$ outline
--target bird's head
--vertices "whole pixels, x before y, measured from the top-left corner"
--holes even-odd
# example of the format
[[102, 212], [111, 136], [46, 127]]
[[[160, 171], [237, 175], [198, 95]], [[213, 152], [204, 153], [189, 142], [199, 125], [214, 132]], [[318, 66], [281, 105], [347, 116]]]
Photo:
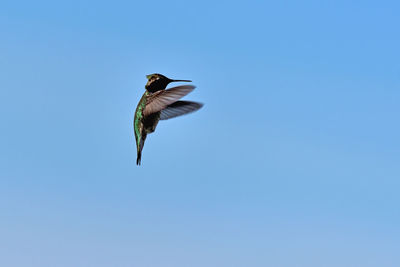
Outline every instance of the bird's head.
[[160, 90], [164, 90], [169, 83], [172, 82], [192, 82], [189, 80], [176, 80], [170, 79], [163, 75], [161, 74], [156, 73], [152, 74], [146, 75], [146, 77], [148, 80], [145, 86], [145, 89], [150, 92], [155, 92]]

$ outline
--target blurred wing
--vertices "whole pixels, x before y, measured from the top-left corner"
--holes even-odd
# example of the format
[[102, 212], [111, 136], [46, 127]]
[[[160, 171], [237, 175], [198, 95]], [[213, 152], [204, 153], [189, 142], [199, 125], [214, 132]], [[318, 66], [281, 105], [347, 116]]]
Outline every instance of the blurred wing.
[[190, 113], [196, 111], [201, 108], [203, 104], [195, 102], [187, 101], [179, 101], [167, 106], [165, 109], [161, 110], [160, 120], [166, 120]]
[[149, 97], [147, 101], [146, 106], [143, 112], [144, 115], [146, 116], [153, 113], [158, 112], [165, 108], [169, 105], [175, 102], [184, 96], [188, 94], [194, 90], [196, 86], [188, 85], [182, 85], [184, 86], [179, 86], [175, 87], [165, 90], [158, 91], [150, 96]]

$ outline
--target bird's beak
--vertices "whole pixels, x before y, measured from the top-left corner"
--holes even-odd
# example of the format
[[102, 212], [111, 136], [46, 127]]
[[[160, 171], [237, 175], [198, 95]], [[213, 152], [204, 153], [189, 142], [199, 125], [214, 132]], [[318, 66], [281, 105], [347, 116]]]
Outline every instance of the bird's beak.
[[146, 78], [149, 80], [151, 76], [152, 75], [146, 75]]
[[170, 80], [170, 82], [193, 82], [190, 80]]

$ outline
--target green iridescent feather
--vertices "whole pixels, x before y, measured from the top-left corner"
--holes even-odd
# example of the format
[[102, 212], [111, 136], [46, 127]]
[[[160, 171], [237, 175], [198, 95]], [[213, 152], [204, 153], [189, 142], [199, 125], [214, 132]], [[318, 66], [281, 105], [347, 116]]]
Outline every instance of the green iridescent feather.
[[134, 125], [135, 136], [136, 140], [137, 146], [139, 149], [140, 140], [142, 136], [141, 135], [142, 126], [143, 128], [141, 121], [143, 118], [143, 111], [146, 105], [147, 96], [150, 94], [146, 91], [143, 95], [139, 102], [135, 112]]

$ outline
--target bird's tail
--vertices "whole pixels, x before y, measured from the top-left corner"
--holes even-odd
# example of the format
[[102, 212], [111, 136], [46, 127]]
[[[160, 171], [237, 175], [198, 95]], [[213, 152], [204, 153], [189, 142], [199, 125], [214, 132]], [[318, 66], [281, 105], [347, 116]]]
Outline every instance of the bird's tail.
[[137, 165], [140, 165], [141, 163], [141, 157], [142, 151], [146, 137], [148, 135], [144, 134], [140, 137], [139, 144], [139, 146], [137, 148]]

